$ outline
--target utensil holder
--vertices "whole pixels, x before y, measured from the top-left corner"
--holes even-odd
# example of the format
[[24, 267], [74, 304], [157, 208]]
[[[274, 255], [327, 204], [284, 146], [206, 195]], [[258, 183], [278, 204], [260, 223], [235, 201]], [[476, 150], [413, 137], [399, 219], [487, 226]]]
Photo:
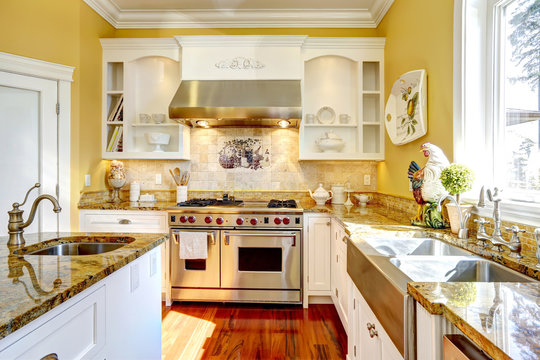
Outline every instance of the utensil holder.
[[188, 187], [186, 186], [177, 186], [177, 198], [176, 196], [177, 203], [183, 202], [187, 201], [188, 197]]

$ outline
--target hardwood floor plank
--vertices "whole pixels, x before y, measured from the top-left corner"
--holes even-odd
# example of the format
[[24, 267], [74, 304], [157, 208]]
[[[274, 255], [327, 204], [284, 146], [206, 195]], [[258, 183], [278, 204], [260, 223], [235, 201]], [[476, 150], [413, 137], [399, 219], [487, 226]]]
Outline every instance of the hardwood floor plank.
[[333, 305], [323, 304], [312, 305], [307, 309], [294, 305], [240, 304], [198, 303], [175, 303], [169, 308], [163, 306], [162, 319], [162, 360], [223, 359], [233, 360], [240, 359], [345, 359], [347, 344], [346, 335], [336, 311]]

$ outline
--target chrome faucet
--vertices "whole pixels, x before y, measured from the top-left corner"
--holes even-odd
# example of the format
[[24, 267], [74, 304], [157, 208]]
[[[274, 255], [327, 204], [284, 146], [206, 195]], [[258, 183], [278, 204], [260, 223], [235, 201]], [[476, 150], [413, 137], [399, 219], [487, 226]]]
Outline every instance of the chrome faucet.
[[455, 203], [457, 210], [459, 218], [460, 228], [458, 232], [458, 238], [461, 239], [467, 239], [468, 235], [468, 230], [466, 226], [470, 216], [470, 214], [466, 214], [464, 217], [462, 214], [461, 209], [458, 202], [457, 201], [454, 197], [450, 195], [446, 195], [446, 196], [441, 197], [439, 201], [437, 206], [437, 210], [440, 212], [442, 209], [441, 203], [446, 199], [448, 199], [452, 202]]
[[[493, 246], [497, 247], [499, 252], [503, 251], [502, 247], [507, 247], [510, 251], [510, 256], [517, 258], [521, 258], [522, 257], [521, 253], [522, 247], [518, 234], [526, 231], [514, 226], [505, 229], [512, 232], [512, 236], [510, 241], [506, 241], [502, 236], [501, 225], [501, 220], [499, 204], [502, 199], [500, 196], [502, 190], [494, 186], [493, 190], [487, 189], [486, 191], [489, 201], [493, 202], [493, 212], [494, 228], [491, 236], [486, 233], [484, 225], [490, 223], [483, 218], [475, 220], [478, 224], [477, 238], [481, 243], [482, 246], [487, 247], [487, 242], [490, 242]], [[482, 187], [480, 192], [479, 201], [476, 207], [485, 207], [484, 198], [484, 187]]]
[[9, 214], [8, 231], [9, 235], [8, 246], [18, 246], [23, 245], [25, 241], [22, 235], [23, 233], [23, 229], [29, 226], [33, 221], [39, 204], [42, 200], [46, 199], [51, 201], [53, 205], [53, 212], [58, 213], [62, 210], [56, 198], [50, 195], [44, 194], [37, 197], [32, 205], [27, 221], [25, 223], [22, 216], [24, 211], [19, 208], [25, 204], [31, 191], [42, 186], [37, 182], [33, 187], [29, 189], [22, 203], [13, 203], [13, 209], [7, 213]]

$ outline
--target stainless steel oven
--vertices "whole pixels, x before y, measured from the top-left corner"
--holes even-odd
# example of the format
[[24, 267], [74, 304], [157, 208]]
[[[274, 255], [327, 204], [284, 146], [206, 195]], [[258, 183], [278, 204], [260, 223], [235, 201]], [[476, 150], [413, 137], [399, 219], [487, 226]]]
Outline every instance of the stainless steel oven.
[[[231, 209], [223, 207], [212, 207], [169, 210], [169, 223], [171, 231], [170, 264], [171, 300], [225, 301], [240, 302], [275, 302], [302, 303], [302, 209], [267, 209], [251, 204], [249, 208], [245, 207]], [[185, 231], [207, 232], [208, 259], [185, 260], [179, 258], [179, 244], [182, 240], [180, 234]]]
[[[170, 247], [170, 267], [175, 271], [171, 271], [170, 278], [171, 286], [176, 287], [189, 287], [216, 288], [220, 287], [220, 230], [214, 230], [191, 228], [193, 229], [171, 229], [170, 236], [172, 240]], [[180, 259], [179, 254], [179, 241], [181, 232], [206, 232], [208, 245], [208, 259]]]

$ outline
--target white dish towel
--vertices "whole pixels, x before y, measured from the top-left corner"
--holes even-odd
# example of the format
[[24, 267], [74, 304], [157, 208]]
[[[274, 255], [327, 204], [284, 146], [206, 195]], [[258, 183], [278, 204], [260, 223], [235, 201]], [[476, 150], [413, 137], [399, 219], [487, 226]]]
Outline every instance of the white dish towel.
[[207, 240], [208, 234], [205, 232], [180, 232], [179, 235], [180, 251], [179, 253], [180, 259], [208, 259], [208, 249]]

